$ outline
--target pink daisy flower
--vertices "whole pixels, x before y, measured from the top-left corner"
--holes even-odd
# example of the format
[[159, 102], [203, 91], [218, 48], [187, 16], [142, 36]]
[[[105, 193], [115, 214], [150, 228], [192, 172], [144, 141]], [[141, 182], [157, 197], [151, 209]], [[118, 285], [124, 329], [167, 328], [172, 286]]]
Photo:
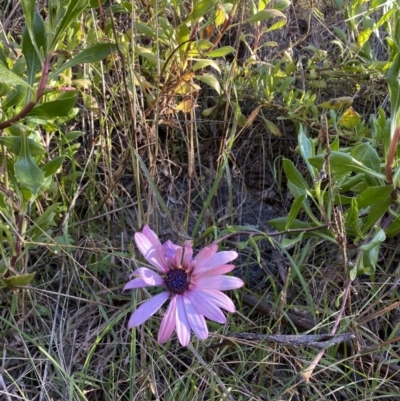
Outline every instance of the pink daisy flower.
[[162, 320], [158, 336], [158, 343], [165, 343], [171, 336], [175, 328], [181, 345], [185, 346], [189, 343], [191, 330], [199, 338], [203, 340], [209, 336], [205, 318], [221, 323], [226, 323], [226, 318], [221, 309], [231, 312], [235, 312], [235, 307], [231, 299], [220, 291], [240, 288], [245, 283], [239, 278], [223, 275], [234, 269], [234, 264], [226, 264], [237, 258], [238, 254], [234, 251], [217, 252], [218, 246], [213, 244], [204, 248], [193, 258], [193, 249], [190, 241], [185, 241], [184, 246], [178, 246], [169, 241], [162, 245], [156, 234], [146, 225], [141, 233], [135, 233], [135, 241], [140, 251], [145, 258], [158, 272], [145, 267], [138, 268], [130, 277], [137, 277], [128, 282], [123, 290], [152, 286], [159, 286], [166, 287], [165, 291], [153, 297], [141, 305], [131, 316], [127, 328], [133, 328], [143, 323], [156, 313], [170, 297], [170, 303]]

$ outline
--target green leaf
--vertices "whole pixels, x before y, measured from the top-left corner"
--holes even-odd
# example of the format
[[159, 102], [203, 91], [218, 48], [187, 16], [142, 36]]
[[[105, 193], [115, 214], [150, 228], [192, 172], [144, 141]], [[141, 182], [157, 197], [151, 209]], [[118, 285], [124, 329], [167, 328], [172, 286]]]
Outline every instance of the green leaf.
[[65, 155], [61, 155], [53, 159], [48, 162], [43, 166], [42, 171], [44, 172], [45, 176], [46, 177], [50, 176], [57, 172], [57, 170], [61, 167], [63, 162], [65, 158]]
[[286, 238], [286, 237], [281, 240], [281, 245], [283, 249], [288, 248], [299, 242], [303, 239], [304, 235], [304, 232], [301, 232], [293, 238]]
[[290, 6], [291, 2], [290, 0], [278, 0], [274, 5], [274, 9], [277, 10], [281, 11], [285, 9]]
[[212, 74], [205, 74], [201, 76], [196, 76], [195, 78], [203, 82], [211, 87], [219, 94], [221, 93], [221, 90], [219, 82]]
[[36, 164], [30, 153], [26, 137], [24, 134], [21, 138], [21, 150], [19, 156], [15, 165], [15, 174], [21, 185], [29, 189], [30, 192], [34, 195], [36, 195], [44, 181], [44, 174], [40, 168]]
[[29, 284], [33, 279], [35, 275], [35, 273], [30, 273], [32, 274], [25, 274], [6, 278], [2, 278], [2, 280], [7, 286], [12, 287], [21, 286], [25, 286]]
[[[346, 153], [336, 151], [332, 151], [329, 158], [331, 168], [334, 173], [343, 176], [348, 174], [352, 172], [356, 172], [365, 174], [370, 177], [374, 177], [379, 179], [383, 181], [385, 180], [385, 176], [368, 168], [348, 154]], [[321, 170], [323, 164], [325, 160], [325, 154], [321, 154], [314, 157], [308, 159], [311, 165]]]
[[27, 88], [25, 86], [17, 85], [13, 91], [7, 95], [7, 96], [3, 101], [1, 105], [4, 111], [10, 108], [20, 104], [25, 100], [27, 92]]
[[32, 241], [36, 241], [39, 240], [50, 226], [56, 226], [55, 219], [57, 209], [60, 205], [60, 203], [56, 202], [46, 208], [46, 210], [35, 220], [35, 224], [31, 226], [31, 228], [27, 231], [27, 235], [31, 238]]
[[33, 117], [44, 117], [51, 118], [59, 116], [68, 116], [69, 113], [74, 106], [77, 100], [77, 91], [63, 92], [56, 100], [47, 102], [33, 108], [28, 114], [28, 116]]
[[264, 117], [262, 117], [267, 129], [276, 137], [280, 138], [282, 134], [277, 125], [270, 120]]
[[178, 36], [178, 44], [180, 45], [183, 43], [188, 41], [190, 37], [190, 31], [187, 25], [188, 24], [182, 23], [179, 29]]
[[58, 43], [62, 37], [68, 29], [72, 23], [88, 6], [88, 0], [70, 0], [61, 20], [58, 23], [55, 32], [48, 50], [48, 53], [52, 53], [57, 47]]
[[34, 37], [34, 20], [35, 8], [36, 2], [31, 0], [21, 0], [24, 17], [24, 21], [28, 31], [31, 38], [31, 42], [35, 44]]
[[196, 21], [204, 17], [205, 14], [216, 4], [216, 0], [205, 0], [198, 2], [195, 6], [185, 22]]
[[62, 72], [66, 69], [82, 63], [92, 63], [100, 61], [109, 56], [111, 53], [116, 51], [116, 45], [108, 43], [98, 43], [84, 50], [76, 56], [62, 65], [54, 72], [50, 75], [49, 79], [54, 79]]
[[[17, 137], [13, 136], [4, 136], [0, 138], [0, 144], [6, 146], [7, 150], [16, 155], [19, 155], [21, 150], [22, 137], [20, 136]], [[32, 156], [38, 156], [42, 155], [46, 153], [45, 149], [39, 144], [31, 138], [27, 138], [27, 144], [29, 151]]]
[[138, 32], [150, 37], [154, 39], [156, 39], [157, 35], [155, 31], [146, 24], [138, 22], [137, 22], [133, 24], [133, 26], [137, 31]]
[[387, 185], [385, 186], [369, 187], [361, 193], [358, 197], [358, 209], [362, 209], [368, 206], [380, 203], [385, 202], [390, 198], [391, 200], [391, 194], [393, 190], [393, 185]]
[[366, 244], [359, 246], [358, 250], [368, 251], [372, 250], [375, 247], [379, 245], [385, 241], [386, 240], [386, 236], [384, 231], [379, 227], [375, 227], [375, 233], [371, 240], [366, 243]]
[[359, 237], [363, 239], [364, 237], [360, 229], [359, 225], [359, 221], [358, 212], [359, 210], [356, 198], [352, 198], [351, 201], [351, 207], [345, 212], [344, 219], [345, 224], [347, 232], [349, 232], [354, 231], [357, 235]]
[[33, 90], [33, 88], [25, 81], [17, 75], [8, 69], [4, 64], [0, 62], [0, 82], [4, 84], [7, 84], [13, 86], [20, 85], [29, 89]]
[[311, 165], [308, 161], [309, 158], [315, 156], [315, 152], [313, 144], [310, 138], [308, 138], [304, 130], [303, 125], [299, 124], [298, 135], [298, 144], [300, 152], [307, 166], [311, 176], [313, 180], [315, 180], [318, 173], [316, 169], [313, 167]]
[[231, 53], [235, 53], [237, 51], [231, 46], [225, 46], [211, 51], [206, 54], [210, 57], [216, 58], [221, 57], [227, 56], [226, 55]]
[[389, 198], [384, 201], [376, 204], [375, 204], [369, 209], [367, 218], [362, 228], [362, 232], [366, 234], [368, 233], [368, 232], [379, 220], [388, 210], [392, 202], [392, 198]]
[[352, 157], [353, 157], [361, 163], [367, 167], [375, 171], [376, 172], [380, 172], [381, 170], [380, 158], [375, 148], [369, 143], [363, 143], [353, 147], [350, 153]]
[[293, 203], [290, 212], [285, 226], [285, 230], [286, 230], [290, 229], [293, 222], [297, 216], [302, 206], [305, 196], [305, 194], [298, 196]]
[[263, 10], [258, 12], [254, 15], [252, 17], [248, 18], [246, 22], [251, 23], [259, 22], [278, 17], [287, 19], [285, 15], [279, 11], [274, 9], [265, 9]]
[[400, 232], [400, 216], [397, 216], [395, 220], [393, 220], [391, 224], [389, 226], [385, 231], [387, 237], [390, 238], [397, 236]]
[[207, 67], [211, 67], [218, 71], [220, 73], [221, 71], [218, 65], [215, 61], [211, 60], [198, 60], [193, 66], [193, 71], [195, 72], [200, 69], [206, 68]]
[[95, 8], [99, 7], [105, 3], [107, 1], [105, 0], [89, 0], [89, 7], [91, 8]]
[[[22, 52], [25, 56], [27, 68], [27, 81], [30, 85], [34, 84], [37, 71], [41, 68], [42, 64], [41, 60], [46, 52], [46, 32], [44, 24], [42, 19], [39, 14], [35, 11], [33, 21], [33, 27], [34, 39], [36, 43], [32, 41], [32, 38], [29, 32], [27, 25], [25, 27], [22, 38]], [[38, 55], [38, 50], [40, 53], [41, 48], [42, 53]], [[30, 101], [30, 98], [27, 99]]]
[[284, 171], [288, 180], [289, 180], [296, 186], [306, 191], [309, 191], [309, 187], [307, 183], [304, 179], [302, 175], [297, 169], [294, 165], [293, 162], [288, 159], [283, 159], [283, 165]]

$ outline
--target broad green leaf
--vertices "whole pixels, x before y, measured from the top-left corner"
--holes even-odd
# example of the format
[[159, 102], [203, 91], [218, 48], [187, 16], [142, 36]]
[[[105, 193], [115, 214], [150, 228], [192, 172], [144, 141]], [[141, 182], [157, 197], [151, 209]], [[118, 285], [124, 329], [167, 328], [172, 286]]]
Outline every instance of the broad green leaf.
[[195, 6], [185, 22], [197, 21], [203, 18], [208, 11], [214, 6], [217, 1], [215, 0], [205, 0], [198, 2]]
[[0, 82], [11, 86], [21, 85], [32, 90], [32, 87], [27, 82], [11, 71], [2, 63], [0, 61]]
[[8, 286], [12, 287], [21, 286], [25, 286], [29, 284], [33, 279], [35, 275], [35, 273], [31, 273], [29, 274], [25, 274], [6, 278], [2, 278], [2, 281]]
[[10, 93], [6, 97], [1, 104], [2, 109], [5, 110], [20, 104], [25, 100], [27, 93], [27, 89], [25, 86], [17, 85], [14, 90]]
[[190, 31], [187, 25], [188, 24], [182, 23], [179, 28], [178, 35], [178, 44], [180, 45], [183, 43], [188, 41], [190, 37]]
[[267, 129], [276, 137], [281, 137], [282, 134], [277, 125], [270, 120], [263, 117], [263, 122], [264, 120]]
[[81, 131], [71, 131], [66, 133], [62, 136], [61, 140], [66, 143], [71, 142], [83, 136], [83, 132]]
[[229, 46], [225, 46], [211, 51], [206, 54], [210, 57], [216, 58], [221, 57], [227, 56], [226, 55], [231, 53], [235, 53], [236, 51], [233, 47]]
[[386, 236], [384, 231], [379, 227], [375, 227], [375, 231], [376, 231], [371, 240], [369, 240], [366, 244], [359, 246], [358, 250], [369, 251], [379, 245], [386, 240]]
[[[370, 169], [355, 159], [350, 155], [346, 153], [336, 151], [332, 151], [329, 157], [330, 166], [333, 172], [342, 176], [346, 175], [352, 172], [356, 172], [365, 174], [370, 177], [374, 177], [381, 180], [385, 180], [385, 175], [381, 174]], [[314, 157], [308, 159], [311, 165], [321, 170], [323, 164], [325, 160], [325, 154], [321, 154]]]
[[[21, 150], [22, 136], [15, 137], [17, 136], [2, 136], [0, 139], [0, 144], [6, 146], [7, 150], [16, 155], [19, 155]], [[27, 145], [32, 156], [38, 156], [42, 155], [46, 153], [45, 149], [39, 144], [31, 138], [27, 138]]]
[[285, 237], [281, 240], [281, 244], [282, 248], [288, 248], [299, 242], [303, 239], [304, 235], [304, 232], [301, 232], [293, 238], [289, 238]]
[[91, 8], [95, 8], [99, 7], [107, 1], [105, 0], [89, 0], [89, 7]]
[[82, 63], [92, 63], [100, 61], [109, 56], [111, 53], [116, 51], [116, 45], [108, 43], [98, 43], [84, 50], [76, 56], [62, 65], [55, 71], [50, 75], [49, 79], [54, 79], [62, 72], [66, 69]]
[[294, 165], [292, 161], [288, 159], [283, 159], [283, 166], [285, 174], [288, 180], [289, 180], [296, 186], [306, 191], [309, 191], [309, 187], [306, 181], [304, 180], [303, 176], [297, 169]]
[[44, 181], [44, 174], [40, 168], [36, 164], [30, 153], [25, 134], [21, 138], [21, 150], [18, 158], [15, 164], [15, 173], [17, 178], [22, 186], [26, 187], [34, 195], [36, 195]]
[[206, 68], [207, 67], [211, 67], [218, 71], [220, 73], [221, 71], [218, 65], [215, 61], [211, 60], [199, 60], [194, 64], [192, 69], [193, 69], [194, 72], [200, 69]]
[[368, 206], [384, 202], [389, 198], [391, 198], [391, 194], [393, 190], [393, 185], [385, 185], [387, 186], [369, 187], [358, 196], [358, 209], [362, 209]]
[[363, 143], [353, 147], [350, 153], [350, 155], [363, 164], [367, 167], [379, 173], [381, 170], [380, 158], [375, 148], [369, 143]]
[[298, 135], [298, 143], [299, 149], [304, 161], [306, 162], [308, 169], [313, 180], [315, 180], [318, 173], [316, 169], [308, 162], [308, 158], [313, 157], [315, 154], [315, 150], [312, 142], [310, 138], [308, 138], [304, 130], [303, 125], [299, 124]]
[[55, 219], [57, 209], [60, 205], [60, 203], [56, 202], [46, 208], [46, 210], [38, 217], [36, 219], [34, 223], [27, 232], [27, 234], [31, 239], [33, 241], [37, 241], [50, 226], [56, 226]]
[[387, 213], [390, 206], [392, 202], [392, 198], [387, 198], [386, 200], [371, 206], [368, 212], [368, 215], [364, 224], [362, 227], [362, 233], [367, 234], [372, 227], [376, 224], [377, 224], [380, 218], [386, 213]]
[[284, 20], [280, 20], [272, 25], [267, 29], [265, 31], [266, 33], [274, 31], [280, 29], [284, 26], [286, 25], [287, 21], [286, 19], [282, 19]]
[[275, 18], [278, 17], [287, 19], [285, 15], [279, 11], [275, 9], [265, 9], [263, 10], [258, 12], [254, 15], [252, 17], [248, 18], [246, 22], [251, 23], [253, 23]]
[[285, 9], [290, 6], [291, 2], [290, 0], [278, 0], [278, 1], [274, 3], [274, 9], [277, 10], [281, 11]]
[[395, 220], [393, 220], [391, 224], [389, 226], [385, 231], [387, 237], [390, 238], [397, 236], [400, 232], [400, 216], [397, 216]]
[[35, 44], [34, 35], [34, 18], [36, 2], [31, 0], [23, 0], [21, 1], [24, 17], [24, 19], [25, 25], [31, 38], [31, 42]]
[[88, 6], [88, 0], [70, 0], [62, 18], [58, 23], [53, 37], [52, 38], [48, 51], [48, 53], [52, 53], [56, 49], [61, 38], [65, 33], [68, 29], [72, 23]]
[[47, 102], [33, 108], [28, 114], [28, 116], [45, 117], [51, 118], [59, 116], [68, 116], [69, 113], [74, 106], [77, 100], [77, 94], [76, 90], [71, 92], [66, 92], [61, 94], [56, 100]]
[[136, 28], [137, 32], [141, 33], [145, 35], [155, 39], [157, 36], [156, 32], [146, 24], [138, 22], [137, 22], [133, 24], [133, 27]]
[[348, 44], [346, 43], [348, 42], [346, 33], [344, 31], [337, 27], [333, 27], [332, 29], [333, 29], [335, 33], [340, 39], [344, 44]]
[[345, 224], [347, 232], [351, 231], [355, 232], [357, 236], [363, 239], [364, 237], [360, 229], [359, 225], [359, 221], [358, 212], [359, 210], [356, 198], [352, 198], [351, 201], [351, 207], [345, 212], [344, 219]]
[[196, 76], [196, 80], [197, 79], [203, 82], [208, 85], [212, 88], [219, 94], [221, 93], [221, 90], [219, 82], [216, 77], [211, 74], [205, 74], [201, 76]]
[[291, 229], [291, 225], [297, 216], [302, 206], [305, 196], [305, 194], [302, 194], [295, 199], [291, 207], [289, 215], [285, 226], [285, 230]]
[[363, 261], [362, 262], [358, 268], [358, 273], [361, 274], [366, 274], [370, 275], [374, 273], [376, 268], [376, 266], [378, 259], [379, 254], [380, 246], [376, 246], [369, 251], [363, 253], [361, 261]]
[[42, 169], [45, 175], [45, 177], [48, 177], [56, 173], [59, 168], [61, 167], [63, 162], [65, 158], [65, 155], [61, 155], [51, 160], [44, 165]]
[[[44, 24], [42, 19], [36, 11], [34, 14], [33, 23], [34, 38], [35, 42], [33, 42], [27, 26], [25, 26], [22, 38], [22, 52], [26, 60], [27, 70], [27, 81], [30, 85], [34, 84], [37, 71], [41, 68], [42, 64], [41, 60], [46, 52], [46, 32]], [[38, 54], [38, 50], [42, 52], [41, 54]], [[30, 101], [30, 95], [27, 100]]]

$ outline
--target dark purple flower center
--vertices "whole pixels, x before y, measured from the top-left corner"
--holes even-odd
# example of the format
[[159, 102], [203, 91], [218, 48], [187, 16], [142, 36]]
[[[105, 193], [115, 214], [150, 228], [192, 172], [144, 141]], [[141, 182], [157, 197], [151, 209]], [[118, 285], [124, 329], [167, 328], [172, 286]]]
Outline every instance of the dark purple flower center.
[[167, 274], [165, 278], [165, 282], [168, 289], [171, 293], [176, 294], [182, 294], [189, 289], [189, 281], [187, 273], [182, 269], [171, 269]]

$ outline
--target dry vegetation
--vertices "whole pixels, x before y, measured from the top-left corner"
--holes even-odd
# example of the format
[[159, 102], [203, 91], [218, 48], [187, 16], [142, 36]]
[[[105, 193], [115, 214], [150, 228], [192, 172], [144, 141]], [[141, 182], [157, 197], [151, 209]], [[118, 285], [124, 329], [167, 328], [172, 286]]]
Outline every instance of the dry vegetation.
[[[244, 400], [398, 400], [400, 392], [399, 329], [400, 323], [398, 234], [381, 242], [374, 273], [359, 272], [350, 283], [349, 269], [357, 259], [358, 245], [343, 223], [348, 204], [341, 208], [325, 203], [328, 222], [315, 202], [308, 205], [321, 222], [321, 227], [271, 226], [266, 222], [289, 215], [295, 200], [282, 160], [290, 159], [312, 189], [314, 182], [298, 146], [301, 129], [321, 153], [328, 140], [349, 148], [368, 141], [381, 153], [385, 143], [372, 133], [371, 115], [390, 118], [386, 75], [394, 57], [387, 26], [383, 25], [367, 39], [373, 59], [369, 59], [367, 47], [356, 48], [358, 36], [369, 21], [378, 21], [385, 12], [398, 6], [381, 1], [374, 11], [370, 3], [342, 2], [274, 2], [266, 8], [280, 7], [285, 16], [251, 22], [253, 1], [232, 2], [238, 9], [219, 25], [213, 19], [217, 2], [204, 14], [213, 22], [191, 18], [186, 40], [176, 38], [194, 5], [189, 1], [179, 1], [179, 13], [171, 2], [105, 2], [99, 7], [85, 10], [66, 32], [52, 58], [51, 71], [95, 42], [116, 43], [116, 51], [102, 61], [76, 65], [46, 85], [78, 89], [78, 101], [67, 117], [29, 121], [33, 134], [47, 151], [41, 163], [62, 154], [66, 157], [48, 187], [23, 210], [18, 192], [1, 170], [2, 259], [19, 258], [1, 277], [34, 273], [34, 279], [26, 286], [4, 285], [0, 292], [0, 400], [143, 400]], [[137, 330], [127, 330], [127, 319], [136, 306], [149, 297], [148, 290], [120, 293], [131, 272], [143, 263], [132, 241], [133, 234], [147, 222], [162, 238], [180, 242], [192, 237], [197, 248], [223, 237], [220, 248], [237, 250], [240, 254], [234, 274], [244, 278], [247, 286], [230, 294], [239, 310], [224, 326], [210, 322], [210, 338], [202, 343], [195, 338], [188, 348], [181, 348], [175, 337], [163, 347], [155, 341], [162, 315], [158, 314]], [[0, 40], [11, 69], [18, 62], [25, 19], [20, 1], [7, 0], [0, 4]], [[215, 50], [231, 46], [233, 51], [209, 58], [205, 48], [194, 58], [213, 61], [194, 71], [185, 46], [189, 40], [210, 40]], [[323, 102], [344, 97], [351, 98], [351, 107], [361, 116], [357, 126], [340, 126], [340, 117], [348, 108], [319, 108]], [[335, 324], [340, 341], [327, 344], [319, 360], [318, 342], [328, 341]], [[338, 183], [324, 178], [322, 189], [331, 187], [326, 195], [339, 195]], [[41, 16], [46, 21], [52, 2], [36, 2]], [[54, 204], [48, 225], [43, 229], [37, 219]], [[311, 222], [305, 207], [294, 216], [298, 221]], [[286, 24], [266, 33], [267, 29], [285, 19]], [[288, 335], [323, 335], [316, 339]], [[395, 25], [398, 13], [390, 15], [390, 24]], [[26, 225], [22, 236], [19, 215]], [[19, 112], [18, 104], [7, 113]], [[21, 236], [20, 249], [14, 245]]]

